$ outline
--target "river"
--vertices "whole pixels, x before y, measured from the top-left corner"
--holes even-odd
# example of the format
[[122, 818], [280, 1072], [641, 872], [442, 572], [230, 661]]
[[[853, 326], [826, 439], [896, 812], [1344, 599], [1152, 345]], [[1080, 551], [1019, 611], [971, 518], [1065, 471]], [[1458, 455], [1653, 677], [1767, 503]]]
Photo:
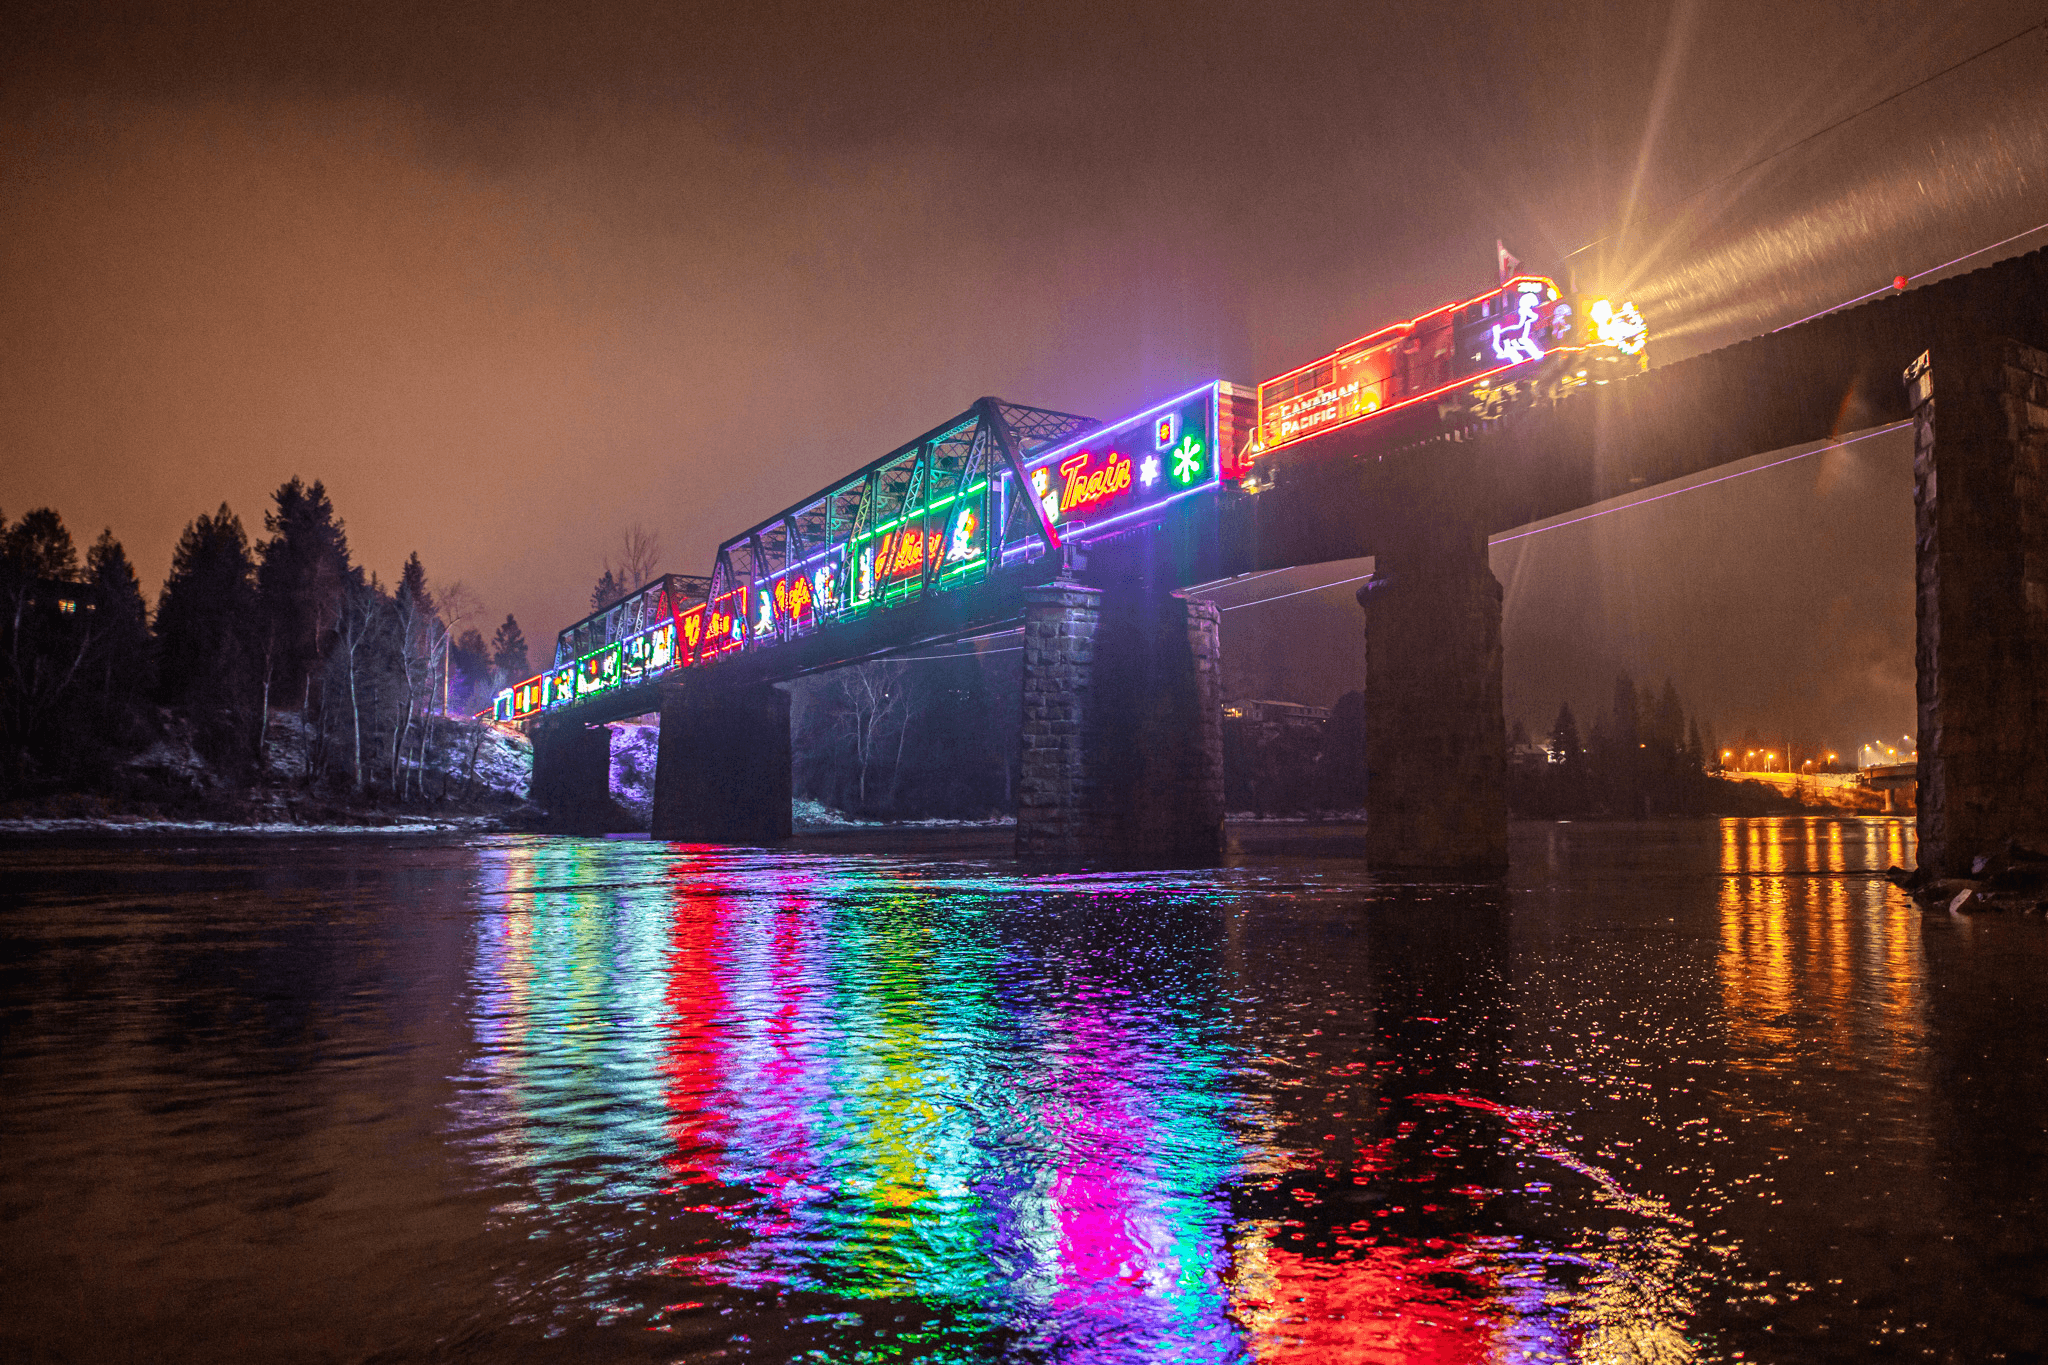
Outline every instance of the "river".
[[1913, 859], [1910, 820], [1783, 818], [1636, 825], [1518, 824], [1505, 887], [1377, 886], [1334, 830], [1243, 830], [1223, 871], [1027, 876], [971, 835], [891, 853], [843, 839], [769, 853], [530, 837], [50, 841], [1, 848], [0, 1358], [29, 1360], [1590, 1361], [2023, 1360], [2048, 1354], [2047, 932], [2038, 917], [1926, 915], [1879, 874]]

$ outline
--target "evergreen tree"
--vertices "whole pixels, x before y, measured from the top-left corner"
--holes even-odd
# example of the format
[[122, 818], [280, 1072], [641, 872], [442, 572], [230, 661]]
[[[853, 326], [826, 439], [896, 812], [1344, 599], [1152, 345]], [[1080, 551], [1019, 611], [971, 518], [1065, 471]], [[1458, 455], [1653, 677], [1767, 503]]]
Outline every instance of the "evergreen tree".
[[0, 557], [10, 578], [30, 581], [57, 582], [76, 582], [79, 576], [77, 552], [72, 538], [55, 509], [44, 507], [29, 512], [0, 538]]
[[11, 787], [35, 773], [50, 771], [61, 757], [62, 714], [74, 697], [90, 656], [93, 630], [89, 603], [77, 589], [78, 567], [75, 545], [55, 510], [40, 507], [9, 528], [0, 519], [0, 788]]
[[468, 715], [488, 708], [495, 691], [489, 650], [480, 632], [474, 629], [467, 629], [450, 644], [451, 694], [455, 714]]
[[87, 553], [85, 578], [94, 614], [96, 679], [104, 704], [128, 706], [146, 690], [155, 671], [146, 604], [137, 576], [123, 548], [107, 528]]
[[590, 605], [593, 612], [608, 606], [622, 597], [627, 591], [608, 565], [591, 591]]
[[1681, 700], [1673, 682], [1667, 678], [1658, 701], [1651, 715], [1644, 737], [1661, 760], [1682, 753], [1685, 741], [1685, 715]]
[[[159, 660], [158, 695], [167, 703], [186, 708], [200, 728], [200, 737], [217, 761], [253, 754], [261, 734], [254, 728], [260, 661], [253, 639], [257, 613], [254, 560], [240, 519], [223, 503], [213, 516], [200, 515], [187, 526], [175, 550], [171, 570], [161, 592], [155, 620]], [[235, 742], [239, 720], [249, 720], [245, 744]]]
[[245, 693], [251, 656], [249, 643], [256, 602], [253, 559], [241, 521], [224, 502], [213, 516], [201, 515], [188, 524], [176, 548], [171, 569], [160, 594], [155, 623], [159, 647], [159, 691], [166, 702], [232, 704]]
[[338, 627], [350, 567], [345, 525], [337, 518], [323, 483], [317, 480], [309, 487], [296, 475], [274, 492], [274, 510], [265, 513], [265, 528], [271, 537], [259, 546], [258, 586], [264, 649], [268, 659], [272, 694], [304, 710], [311, 706], [313, 682]]
[[509, 612], [503, 624], [498, 627], [490, 642], [491, 660], [495, 675], [495, 688], [510, 687], [526, 680], [532, 675], [526, 641], [515, 617]]
[[401, 576], [394, 597], [421, 617], [431, 616], [435, 609], [434, 597], [428, 587], [423, 565], [416, 551], [410, 554], [401, 572]]
[[1562, 704], [1553, 725], [1551, 736], [1551, 750], [1556, 762], [1569, 768], [1575, 768], [1582, 765], [1585, 756], [1575, 716], [1568, 701]]

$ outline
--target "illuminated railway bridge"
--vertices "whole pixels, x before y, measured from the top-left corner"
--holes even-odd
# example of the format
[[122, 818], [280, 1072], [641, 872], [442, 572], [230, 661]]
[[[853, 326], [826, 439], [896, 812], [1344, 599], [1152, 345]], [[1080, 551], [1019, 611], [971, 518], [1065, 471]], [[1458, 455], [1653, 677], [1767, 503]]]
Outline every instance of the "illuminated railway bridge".
[[[1241, 574], [1372, 554], [1376, 573], [1360, 594], [1367, 632], [1368, 858], [1378, 867], [1464, 873], [1506, 866], [1499, 586], [1486, 566], [1487, 535], [1755, 454], [1909, 417], [1920, 423], [1922, 749], [1936, 792], [1922, 792], [1922, 861], [2003, 835], [2048, 835], [2048, 799], [2022, 817], [1976, 793], [2023, 770], [2048, 772], [2048, 581], [2048, 485], [2041, 480], [2042, 356], [2048, 337], [2048, 257], [2038, 253], [1647, 372], [1644, 321], [1626, 304], [1576, 298], [1532, 275], [1379, 331], [1255, 387], [1210, 382], [1114, 423], [984, 397], [950, 420], [720, 544], [707, 577], [666, 575], [562, 631], [550, 669], [498, 695], [494, 715], [533, 734], [536, 799], [571, 822], [606, 794], [610, 721], [658, 711], [662, 724], [653, 823], [656, 838], [760, 844], [790, 830], [788, 702], [778, 680], [1021, 623], [1025, 651], [1019, 853], [1193, 865], [1220, 857], [1223, 790], [1217, 610], [1181, 590]], [[2016, 641], [2040, 652], [2023, 703], [1996, 681]], [[1984, 765], [1984, 733], [2029, 737], [2032, 758]], [[1959, 417], [1935, 440], [1929, 375]], [[1981, 627], [2007, 643], [1996, 659], [1972, 641]]]

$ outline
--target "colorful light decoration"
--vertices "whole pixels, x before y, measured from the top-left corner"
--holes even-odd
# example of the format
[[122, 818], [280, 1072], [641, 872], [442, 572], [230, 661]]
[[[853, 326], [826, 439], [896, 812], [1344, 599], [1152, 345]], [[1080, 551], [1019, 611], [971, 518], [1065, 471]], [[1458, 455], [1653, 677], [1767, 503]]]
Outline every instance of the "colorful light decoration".
[[[1541, 359], [1545, 353], [1540, 343], [1539, 327], [1544, 323], [1538, 308], [1544, 301], [1544, 286], [1534, 281], [1521, 282], [1514, 297], [1516, 311], [1512, 321], [1495, 324], [1492, 330], [1492, 347], [1495, 357], [1506, 365]], [[1556, 299], [1555, 286], [1549, 288], [1549, 299]]]
[[857, 557], [857, 572], [855, 598], [857, 602], [866, 602], [873, 597], [876, 584], [875, 568], [877, 548], [871, 544], [862, 548]]
[[800, 624], [803, 618], [811, 613], [814, 604], [813, 591], [809, 577], [799, 573], [785, 576], [776, 580], [773, 587], [773, 594], [776, 611], [782, 619], [793, 625]]
[[1092, 453], [1082, 451], [1061, 462], [1058, 468], [1064, 481], [1058, 505], [1062, 516], [1074, 509], [1094, 504], [1129, 487], [1132, 480], [1132, 459], [1113, 452], [1105, 456], [1103, 465], [1091, 470]]
[[949, 563], [964, 563], [979, 554], [979, 546], [975, 538], [981, 521], [971, 505], [964, 505], [954, 519], [948, 542], [947, 559]]
[[1061, 511], [1061, 498], [1052, 487], [1052, 474], [1049, 467], [1042, 467], [1031, 471], [1033, 493], [1045, 511], [1048, 520], [1058, 521]]
[[1647, 325], [1633, 302], [1625, 302], [1617, 307], [1610, 300], [1602, 299], [1591, 304], [1588, 313], [1598, 343], [1614, 347], [1621, 355], [1634, 356], [1641, 354], [1646, 346]]
[[1034, 493], [1062, 532], [1093, 532], [1134, 517], [1157, 515], [1161, 508], [1180, 497], [1214, 485], [1216, 470], [1208, 452], [1218, 418], [1219, 386], [1210, 383], [1108, 428], [1077, 438], [1064, 447], [1038, 457], [1028, 471]]

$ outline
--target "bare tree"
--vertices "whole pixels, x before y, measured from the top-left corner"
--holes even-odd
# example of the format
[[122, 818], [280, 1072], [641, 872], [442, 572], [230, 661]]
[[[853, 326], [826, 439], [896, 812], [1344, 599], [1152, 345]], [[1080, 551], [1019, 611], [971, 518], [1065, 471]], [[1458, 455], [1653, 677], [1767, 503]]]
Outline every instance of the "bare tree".
[[461, 624], [481, 614], [481, 603], [476, 594], [458, 580], [439, 591], [437, 620], [442, 700], [441, 712], [446, 715], [450, 678], [450, 649]]
[[628, 525], [621, 535], [616, 566], [611, 566], [622, 593], [630, 592], [651, 580], [659, 572], [662, 552], [659, 532], [650, 530], [637, 521]]
[[897, 809], [901, 791], [904, 754], [908, 732], [927, 710], [931, 701], [930, 673], [926, 670], [910, 667], [906, 662], [893, 690], [897, 694], [893, 720], [896, 738], [895, 750], [889, 785], [889, 803], [892, 810]]
[[[13, 625], [6, 633], [6, 666], [9, 685], [1, 694], [8, 702], [5, 718], [9, 735], [8, 742], [17, 751], [6, 756], [14, 765], [25, 772], [30, 741], [69, 690], [92, 652], [95, 638], [89, 618], [69, 632], [69, 637], [38, 648], [35, 617], [45, 612], [35, 604], [38, 581], [24, 575], [6, 583], [6, 607]], [[52, 602], [46, 613], [53, 617], [58, 613]], [[60, 634], [46, 629], [44, 637]]]
[[374, 583], [363, 583], [359, 579], [348, 586], [342, 600], [338, 623], [337, 654], [342, 660], [347, 676], [352, 728], [352, 773], [354, 790], [360, 793], [363, 785], [362, 762], [362, 729], [359, 678], [363, 646], [374, 632], [382, 605], [381, 593]]
[[[438, 597], [438, 610], [431, 624], [430, 659], [438, 657], [440, 703], [437, 709], [440, 717], [446, 719], [450, 682], [452, 645], [460, 625], [482, 611], [478, 597], [459, 580], [440, 590]], [[423, 717], [419, 754], [420, 794], [425, 797], [425, 779], [430, 767], [430, 746], [434, 721]], [[444, 800], [448, 792], [445, 773], [440, 795]]]
[[835, 703], [842, 735], [854, 752], [854, 761], [860, 770], [860, 807], [868, 805], [868, 773], [892, 738], [901, 752], [901, 730], [907, 721], [905, 687], [909, 665], [895, 659], [878, 659], [869, 663], [858, 663], [826, 673], [831, 681], [831, 702]]
[[401, 591], [395, 597], [392, 605], [400, 673], [404, 686], [404, 698], [394, 719], [391, 752], [391, 793], [394, 799], [403, 801], [405, 795], [406, 755], [419, 694], [424, 688], [424, 674], [429, 647], [425, 640], [427, 612], [414, 594]]

